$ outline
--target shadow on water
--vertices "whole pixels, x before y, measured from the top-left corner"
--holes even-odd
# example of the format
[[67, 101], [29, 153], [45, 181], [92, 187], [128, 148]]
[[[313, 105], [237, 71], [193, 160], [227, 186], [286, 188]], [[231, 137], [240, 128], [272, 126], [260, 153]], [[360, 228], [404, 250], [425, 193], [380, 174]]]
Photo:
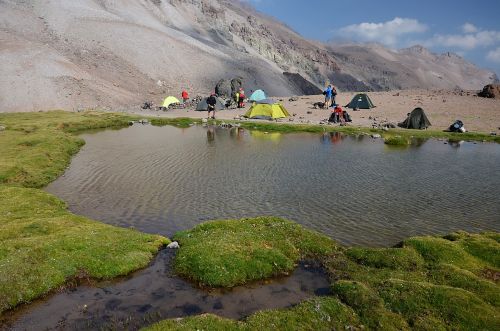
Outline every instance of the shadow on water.
[[315, 295], [326, 295], [330, 294], [328, 277], [322, 269], [313, 263], [301, 262], [297, 268], [290, 276], [230, 289], [200, 289], [173, 274], [172, 265], [174, 254], [172, 250], [165, 249], [160, 252], [150, 267], [117, 281], [100, 282], [92, 286], [81, 286], [69, 289], [16, 311], [4, 321], [4, 327], [9, 330], [39, 330], [52, 329], [75, 330], [118, 329], [137, 329], [163, 319], [208, 313], [235, 319], [240, 319], [260, 310], [289, 307]]

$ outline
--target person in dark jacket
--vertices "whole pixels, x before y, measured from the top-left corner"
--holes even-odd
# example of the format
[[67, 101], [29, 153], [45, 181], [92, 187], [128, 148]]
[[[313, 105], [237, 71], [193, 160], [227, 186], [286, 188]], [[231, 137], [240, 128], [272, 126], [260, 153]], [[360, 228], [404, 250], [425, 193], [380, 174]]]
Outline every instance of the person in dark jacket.
[[208, 118], [210, 118], [210, 117], [210, 113], [213, 112], [213, 116], [211, 118], [214, 119], [215, 119], [215, 107], [217, 103], [216, 96], [215, 98], [215, 93], [212, 93], [207, 99], [207, 104]]

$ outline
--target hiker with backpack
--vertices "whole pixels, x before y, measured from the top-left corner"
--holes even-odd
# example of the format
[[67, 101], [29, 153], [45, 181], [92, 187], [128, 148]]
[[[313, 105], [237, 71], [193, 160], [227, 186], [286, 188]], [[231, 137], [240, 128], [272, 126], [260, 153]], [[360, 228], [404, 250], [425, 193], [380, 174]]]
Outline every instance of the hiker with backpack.
[[328, 106], [330, 103], [330, 102], [332, 95], [332, 86], [330, 83], [325, 90], [324, 89], [323, 94], [325, 97], [324, 107], [328, 108]]

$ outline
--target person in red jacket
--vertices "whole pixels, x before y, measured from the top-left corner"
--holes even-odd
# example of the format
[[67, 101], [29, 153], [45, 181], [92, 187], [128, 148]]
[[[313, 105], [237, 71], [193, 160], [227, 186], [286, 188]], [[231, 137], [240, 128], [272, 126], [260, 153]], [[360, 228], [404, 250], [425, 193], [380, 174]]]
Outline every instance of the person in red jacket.
[[184, 103], [186, 103], [189, 98], [188, 92], [185, 90], [183, 90], [181, 94], [181, 96], [183, 100]]
[[241, 88], [240, 87], [239, 91], [238, 108], [244, 108], [245, 106], [244, 101], [246, 97], [245, 94], [244, 90]]

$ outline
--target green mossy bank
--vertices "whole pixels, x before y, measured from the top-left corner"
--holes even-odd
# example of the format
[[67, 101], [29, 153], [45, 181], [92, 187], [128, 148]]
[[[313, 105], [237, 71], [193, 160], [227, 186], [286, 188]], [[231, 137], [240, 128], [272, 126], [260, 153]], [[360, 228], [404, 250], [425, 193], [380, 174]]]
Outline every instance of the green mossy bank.
[[28, 302], [62, 286], [74, 278], [108, 278], [124, 275], [147, 265], [160, 247], [169, 242], [165, 237], [145, 234], [132, 230], [110, 226], [69, 213], [64, 202], [40, 189], [61, 175], [74, 155], [85, 142], [72, 134], [83, 130], [124, 127], [133, 117], [95, 112], [73, 113], [57, 111], [58, 112], [0, 114], [0, 125], [6, 128], [0, 133], [0, 313], [17, 305]]
[[496, 233], [470, 234], [461, 232], [442, 237], [416, 237], [407, 239], [396, 248], [345, 248], [326, 237], [287, 220], [270, 217], [208, 222], [174, 236], [181, 246], [175, 261], [177, 272], [203, 285], [228, 287], [254, 280], [290, 272], [299, 259], [314, 258], [321, 262], [331, 277], [332, 296], [310, 299], [292, 308], [259, 312], [242, 321], [237, 321], [206, 315], [164, 321], [151, 326], [147, 330], [360, 330], [496, 330], [500, 324], [500, 288], [498, 284], [500, 273], [500, 235]]
[[[457, 133], [432, 130], [396, 129], [390, 129], [387, 131], [372, 128], [353, 126], [334, 126], [306, 124], [295, 124], [281, 123], [269, 121], [247, 121], [225, 120], [209, 121], [218, 124], [223, 122], [237, 124], [246, 129], [270, 132], [292, 133], [297, 132], [322, 133], [327, 132], [338, 132], [350, 135], [363, 135], [379, 134], [384, 138], [389, 140], [389, 145], [401, 145], [404, 141], [407, 146], [411, 139], [429, 139], [433, 138], [438, 139], [447, 139], [451, 141], [479, 141], [500, 143], [500, 136], [493, 136], [488, 134], [475, 132]], [[173, 125], [181, 127], [188, 127], [194, 123], [201, 124], [200, 119], [186, 118], [152, 118], [151, 123], [156, 126], [169, 125]]]

